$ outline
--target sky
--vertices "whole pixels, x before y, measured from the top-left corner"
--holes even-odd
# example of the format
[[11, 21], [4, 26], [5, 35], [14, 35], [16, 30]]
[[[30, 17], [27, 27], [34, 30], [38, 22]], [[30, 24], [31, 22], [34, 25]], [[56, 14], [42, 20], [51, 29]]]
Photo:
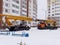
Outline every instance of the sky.
[[37, 18], [40, 19], [46, 19], [47, 11], [47, 0], [37, 0], [37, 6], [38, 4], [37, 10], [38, 8], [37, 13], [38, 11], [37, 16], [38, 14]]

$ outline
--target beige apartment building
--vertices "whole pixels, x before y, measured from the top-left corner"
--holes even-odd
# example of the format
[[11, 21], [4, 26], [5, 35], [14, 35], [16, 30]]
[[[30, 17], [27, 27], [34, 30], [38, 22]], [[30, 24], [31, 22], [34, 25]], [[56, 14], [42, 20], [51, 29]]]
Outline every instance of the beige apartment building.
[[48, 19], [51, 19], [56, 21], [57, 25], [56, 26], [60, 27], [60, 0], [47, 0], [48, 8]]
[[[32, 17], [30, 18], [36, 19], [37, 17], [37, 0], [0, 0], [0, 14], [8, 14], [17, 16], [21, 16]], [[36, 26], [36, 22], [29, 22], [27, 23], [32, 25], [30, 26]], [[21, 21], [18, 21], [19, 24]], [[0, 24], [1, 26], [1, 21]], [[28, 12], [28, 16], [27, 14]], [[27, 6], [27, 4], [28, 4], [28, 5]]]

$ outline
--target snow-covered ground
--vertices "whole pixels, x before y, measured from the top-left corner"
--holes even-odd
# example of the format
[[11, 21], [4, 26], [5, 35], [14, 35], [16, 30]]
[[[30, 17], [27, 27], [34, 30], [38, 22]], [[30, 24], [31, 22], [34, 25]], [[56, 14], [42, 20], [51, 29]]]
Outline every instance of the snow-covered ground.
[[[17, 43], [20, 43], [22, 39], [23, 44], [24, 43], [26, 43], [26, 45], [60, 45], [60, 30], [59, 29], [55, 30], [39, 30], [36, 28], [31, 28], [29, 31], [25, 31], [29, 33], [29, 37], [23, 37], [11, 36], [4, 35], [0, 35], [0, 45], [20, 45]], [[21, 32], [21, 31], [20, 30], [20, 32]]]

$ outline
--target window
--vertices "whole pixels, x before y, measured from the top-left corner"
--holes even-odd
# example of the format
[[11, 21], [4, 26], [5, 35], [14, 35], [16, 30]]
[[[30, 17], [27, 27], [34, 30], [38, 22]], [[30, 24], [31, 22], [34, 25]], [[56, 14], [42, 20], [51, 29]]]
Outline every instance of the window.
[[15, 10], [12, 10], [13, 13], [15, 13]]
[[25, 10], [23, 10], [21, 11], [26, 13], [28, 11]]
[[36, 8], [33, 8], [33, 11], [37, 11]]
[[19, 6], [16, 6], [17, 9], [19, 9]]
[[22, 6], [23, 8], [27, 8], [27, 6], [23, 5]]
[[52, 10], [54, 9], [53, 7]]
[[60, 15], [60, 13], [56, 13], [55, 15]]
[[14, 6], [16, 5], [12, 4], [13, 7], [16, 7]]
[[10, 0], [5, 0], [8, 1]]
[[60, 8], [60, 7], [54, 7], [56, 8]]
[[19, 1], [16, 0], [16, 3], [19, 4]]
[[47, 12], [50, 13], [50, 12], [51, 11]]
[[24, 1], [22, 3], [26, 5], [28, 3]]
[[55, 5], [60, 5], [60, 3], [56, 3]]
[[50, 10], [49, 8], [48, 10]]
[[49, 14], [48, 16], [50, 16]]
[[60, 10], [55, 10], [55, 12], [60, 12]]
[[5, 6], [8, 7], [10, 5], [7, 3], [5, 3]]
[[18, 4], [19, 4], [19, 0], [12, 0], [15, 2]]
[[5, 9], [5, 12], [8, 12], [8, 9]]
[[51, 15], [54, 16], [54, 14]]
[[16, 14], [19, 14], [19, 11], [16, 11]]
[[19, 14], [19, 11], [13, 10], [11, 11], [14, 13]]
[[33, 15], [36, 15], [36, 13], [33, 13]]
[[19, 6], [12, 4], [13, 7], [19, 9]]

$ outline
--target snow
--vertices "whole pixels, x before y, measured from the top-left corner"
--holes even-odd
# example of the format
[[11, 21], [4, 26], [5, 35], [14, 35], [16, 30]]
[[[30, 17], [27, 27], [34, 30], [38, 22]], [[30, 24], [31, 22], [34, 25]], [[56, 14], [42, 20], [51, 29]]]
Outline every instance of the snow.
[[[0, 45], [20, 45], [17, 43], [20, 43], [22, 39], [23, 44], [24, 43], [26, 43], [26, 45], [60, 45], [60, 30], [59, 29], [55, 30], [39, 30], [36, 28], [32, 28], [28, 31], [24, 31], [29, 33], [29, 37], [20, 37], [14, 36], [4, 35], [0, 35]], [[22, 32], [23, 31], [19, 31], [18, 33]]]

